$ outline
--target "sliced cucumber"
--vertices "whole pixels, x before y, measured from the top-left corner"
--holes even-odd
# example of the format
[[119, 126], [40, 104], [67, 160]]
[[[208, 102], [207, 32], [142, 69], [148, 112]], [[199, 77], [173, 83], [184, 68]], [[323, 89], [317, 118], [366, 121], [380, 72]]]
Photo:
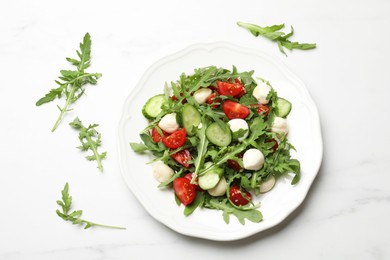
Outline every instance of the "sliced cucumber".
[[183, 125], [187, 133], [187, 134], [192, 135], [194, 134], [193, 128], [198, 126], [201, 122], [201, 115], [197, 109], [193, 106], [189, 104], [185, 104], [182, 109], [181, 118]]
[[[210, 124], [206, 130], [206, 135], [209, 141], [214, 144], [221, 147], [227, 146], [231, 143], [232, 137], [232, 135], [230, 129], [226, 124], [222, 122], [218, 123], [214, 122], [215, 123]], [[219, 124], [223, 124], [222, 126]]]
[[278, 98], [276, 102], [277, 110], [277, 116], [283, 117], [287, 117], [291, 110], [291, 103], [287, 100], [283, 98]]
[[142, 112], [144, 116], [148, 119], [153, 119], [157, 117], [160, 113], [162, 111], [161, 107], [163, 107], [161, 106], [167, 103], [167, 102], [166, 98], [164, 94], [160, 94], [150, 98], [145, 104], [143, 107]]
[[[207, 172], [203, 175], [199, 176], [198, 181], [199, 186], [204, 190], [208, 190], [214, 188], [218, 183], [222, 176], [224, 172], [223, 168], [217, 167], [216, 168], [212, 170]], [[213, 163], [209, 162], [204, 165], [205, 169], [206, 168], [210, 167], [212, 164]]]

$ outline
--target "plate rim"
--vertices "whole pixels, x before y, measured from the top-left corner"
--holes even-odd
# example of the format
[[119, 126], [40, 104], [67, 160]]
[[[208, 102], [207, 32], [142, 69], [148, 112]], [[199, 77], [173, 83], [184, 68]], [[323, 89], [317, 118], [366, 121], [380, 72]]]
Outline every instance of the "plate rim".
[[[284, 63], [278, 58], [272, 56], [259, 50], [238, 45], [228, 42], [216, 41], [218, 42], [205, 42], [192, 44], [176, 52], [169, 54], [159, 59], [150, 66], [145, 71], [135, 86], [130, 92], [126, 98], [122, 110], [122, 114], [117, 129], [117, 145], [121, 175], [129, 189], [147, 212], [156, 220], [173, 230], [181, 234], [194, 237], [217, 241], [232, 241], [242, 239], [264, 231], [273, 227], [281, 223], [299, 207], [306, 198], [314, 180], [318, 174], [322, 163], [323, 151], [323, 143], [318, 109], [307, 88], [303, 81]], [[139, 196], [138, 187], [128, 180], [128, 178], [125, 164], [121, 158], [123, 154], [122, 149], [130, 149], [129, 145], [126, 146], [126, 140], [124, 140], [122, 130], [126, 122], [130, 116], [125, 114], [129, 110], [130, 102], [138, 93], [145, 82], [152, 72], [165, 63], [172, 61], [186, 55], [186, 54], [195, 50], [200, 49], [210, 52], [218, 48], [224, 48], [253, 55], [264, 59], [273, 64], [285, 74], [285, 76], [294, 82], [303, 99], [304, 103], [310, 107], [310, 111], [312, 127], [317, 130], [315, 136], [317, 147], [317, 152], [315, 172], [308, 181], [300, 197], [296, 199], [296, 203], [293, 203], [290, 210], [288, 210], [277, 219], [266, 223], [261, 230], [253, 229], [254, 230], [238, 233], [222, 233], [218, 235], [214, 232], [204, 233], [197, 232], [192, 229], [181, 228], [171, 224], [171, 222], [157, 216], [153, 213], [153, 209]]]

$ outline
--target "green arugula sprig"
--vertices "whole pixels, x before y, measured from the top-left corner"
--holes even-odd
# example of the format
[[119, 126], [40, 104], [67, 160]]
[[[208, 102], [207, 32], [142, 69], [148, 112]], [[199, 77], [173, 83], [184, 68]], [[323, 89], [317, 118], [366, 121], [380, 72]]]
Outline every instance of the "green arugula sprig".
[[52, 89], [43, 97], [36, 102], [36, 107], [52, 101], [57, 98], [61, 98], [64, 94], [66, 98], [65, 103], [63, 107], [57, 106], [60, 110], [60, 114], [51, 131], [54, 132], [58, 126], [63, 117], [66, 112], [70, 111], [69, 106], [74, 103], [84, 94], [85, 90], [84, 85], [88, 84], [95, 85], [102, 74], [98, 73], [88, 73], [84, 71], [90, 66], [91, 58], [91, 39], [89, 33], [86, 33], [80, 46], [80, 50], [76, 52], [79, 59], [66, 58], [72, 65], [76, 66], [76, 70], [62, 70], [61, 69], [59, 79], [54, 82], [60, 87]]
[[66, 221], [70, 221], [74, 224], [85, 224], [84, 229], [87, 229], [94, 226], [98, 226], [108, 228], [119, 229], [123, 230], [127, 228], [122, 227], [105, 225], [99, 224], [86, 220], [80, 218], [82, 214], [82, 210], [74, 210], [74, 211], [70, 213], [72, 204], [72, 196], [69, 195], [69, 186], [67, 182], [61, 192], [62, 196], [62, 200], [57, 200], [57, 204], [61, 207], [62, 211], [61, 211], [57, 209], [56, 211], [57, 215]]
[[223, 212], [223, 218], [225, 222], [225, 223], [229, 224], [230, 220], [230, 215], [234, 215], [243, 226], [245, 223], [245, 219], [247, 219], [252, 222], [257, 223], [261, 222], [263, 218], [262, 214], [260, 211], [253, 208], [248, 210], [241, 210], [237, 208], [235, 208], [232, 204], [228, 202], [228, 199], [216, 198], [211, 198], [205, 201], [205, 207], [220, 210], [224, 211]]
[[291, 31], [287, 34], [278, 30], [284, 29], [284, 24], [275, 25], [263, 27], [253, 24], [241, 22], [237, 22], [237, 25], [244, 28], [248, 30], [256, 37], [260, 35], [273, 41], [277, 42], [280, 51], [287, 56], [284, 50], [284, 48], [290, 49], [290, 51], [294, 49], [307, 50], [316, 48], [316, 43], [307, 43], [291, 42], [288, 38], [294, 34], [294, 30], [291, 25]]
[[96, 160], [100, 171], [103, 171], [103, 167], [101, 161], [105, 158], [107, 153], [106, 152], [100, 153], [99, 153], [97, 149], [101, 144], [101, 134], [97, 132], [95, 128], [100, 125], [96, 124], [92, 124], [87, 127], [85, 127], [77, 116], [72, 123], [68, 124], [79, 131], [79, 139], [82, 145], [78, 147], [78, 148], [84, 151], [91, 150], [92, 150], [93, 154], [94, 155], [90, 155], [86, 156], [86, 159], [92, 161], [92, 160]]

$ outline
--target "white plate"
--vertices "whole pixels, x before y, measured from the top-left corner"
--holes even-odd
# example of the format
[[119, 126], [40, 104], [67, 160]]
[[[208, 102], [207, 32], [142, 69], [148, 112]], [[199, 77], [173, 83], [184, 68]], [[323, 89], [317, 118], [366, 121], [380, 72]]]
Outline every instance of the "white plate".
[[[318, 111], [303, 83], [281, 62], [259, 51], [237, 46], [231, 44], [218, 42], [193, 45], [158, 61], [148, 69], [126, 100], [121, 120], [119, 126], [119, 146], [121, 170], [125, 181], [137, 198], [148, 212], [156, 219], [170, 228], [185, 235], [213, 240], [226, 241], [244, 238], [273, 227], [282, 221], [302, 203], [310, 187], [318, 172], [322, 158], [322, 141]], [[295, 186], [290, 185], [291, 177], [287, 177], [279, 179], [274, 189], [270, 192], [259, 197], [261, 204], [260, 210], [265, 218], [259, 223], [253, 223], [247, 220], [245, 225], [241, 225], [234, 216], [231, 216], [230, 224], [226, 224], [223, 220], [221, 211], [205, 209], [198, 209], [191, 215], [186, 218], [183, 214], [183, 206], [177, 206], [174, 198], [173, 191], [168, 189], [164, 190], [156, 188], [158, 184], [152, 176], [152, 166], [145, 164], [152, 158], [147, 156], [134, 153], [129, 146], [129, 142], [140, 142], [139, 133], [147, 124], [141, 113], [142, 107], [149, 97], [163, 92], [164, 83], [177, 80], [181, 72], [192, 73], [194, 68], [212, 65], [231, 69], [234, 64], [239, 71], [255, 71], [255, 75], [268, 80], [276, 90], [279, 96], [284, 97], [292, 102], [293, 108], [288, 118], [289, 129], [289, 139], [298, 151], [292, 155], [301, 162], [301, 181]]]

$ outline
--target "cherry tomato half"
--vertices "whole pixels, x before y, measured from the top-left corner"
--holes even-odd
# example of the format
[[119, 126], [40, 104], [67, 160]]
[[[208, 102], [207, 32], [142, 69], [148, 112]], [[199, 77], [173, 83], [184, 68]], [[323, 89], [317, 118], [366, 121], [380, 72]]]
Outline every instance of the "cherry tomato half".
[[246, 95], [246, 90], [244, 86], [239, 79], [235, 79], [235, 81], [237, 84], [241, 84], [242, 85], [242, 89], [240, 93], [235, 96], [237, 98], [241, 98], [245, 93]]
[[171, 155], [172, 158], [176, 161], [182, 165], [187, 168], [189, 168], [190, 164], [187, 162], [192, 158], [190, 153], [188, 149], [184, 149]]
[[[174, 94], [173, 96], [171, 96], [172, 101], [176, 101], [174, 102], [178, 101], [178, 99]], [[185, 97], [182, 101], [182, 105], [183, 104], [187, 103], [187, 101]], [[180, 97], [184, 96], [182, 95], [184, 94], [180, 93]]]
[[[242, 168], [238, 162], [234, 160], [229, 159], [228, 161], [227, 159], [227, 166], [232, 169], [233, 169], [238, 172], [242, 170]], [[235, 156], [242, 159], [243, 157], [243, 153], [240, 153]]]
[[269, 113], [270, 112], [270, 108], [268, 106], [261, 104], [254, 104], [250, 106], [255, 107], [257, 107], [257, 111], [260, 116], [261, 114], [264, 115], [265, 118]]
[[[151, 134], [151, 135], [153, 142], [157, 143], [161, 141], [163, 137], [163, 136], [161, 136], [156, 127], [152, 129]], [[162, 132], [163, 133], [164, 137], [168, 135], [169, 134], [164, 131], [160, 129]]]
[[238, 118], [245, 119], [250, 113], [250, 112], [249, 108], [243, 105], [233, 101], [229, 100], [228, 100], [223, 103], [223, 110], [225, 114], [229, 119], [233, 119]]
[[[247, 191], [242, 189], [242, 191], [241, 190], [239, 186], [235, 185], [232, 185], [230, 188], [230, 198], [231, 202], [237, 206], [242, 206], [248, 204], [252, 198], [250, 193]], [[242, 193], [242, 192], [245, 192], [245, 198]]]
[[184, 144], [186, 140], [186, 132], [184, 128], [183, 128], [176, 131], [169, 135], [162, 138], [162, 141], [164, 145], [171, 149], [176, 149], [184, 145]]
[[189, 181], [188, 179], [183, 177], [178, 177], [180, 178], [176, 178], [173, 182], [173, 188], [176, 195], [180, 202], [185, 205], [188, 205], [195, 199], [196, 193], [195, 185], [190, 183], [190, 179]]
[[[195, 182], [193, 183], [195, 186], [196, 190], [204, 192], [202, 191], [205, 191], [201, 188], [200, 187], [198, 183], [198, 175], [195, 179]], [[189, 173], [185, 175], [184, 178], [188, 179], [191, 182], [193, 175], [193, 173]]]
[[206, 102], [207, 104], [213, 104], [211, 107], [216, 108], [218, 107], [218, 104], [214, 104], [215, 102], [220, 103], [221, 101], [221, 99], [219, 98], [217, 98], [217, 94], [215, 92], [213, 93], [207, 98]]
[[216, 82], [217, 86], [218, 93], [221, 95], [235, 97], [237, 96], [245, 89], [243, 84], [238, 80], [236, 80], [235, 83], [218, 81]]

